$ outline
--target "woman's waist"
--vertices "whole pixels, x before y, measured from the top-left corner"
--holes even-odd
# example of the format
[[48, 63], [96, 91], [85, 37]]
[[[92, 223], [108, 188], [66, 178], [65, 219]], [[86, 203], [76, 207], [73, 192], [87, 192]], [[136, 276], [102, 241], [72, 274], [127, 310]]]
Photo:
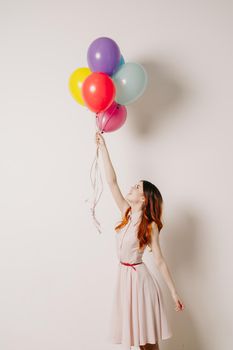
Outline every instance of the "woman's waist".
[[144, 262], [142, 261], [143, 260], [134, 262], [130, 261], [120, 260], [119, 263], [119, 265], [123, 265], [126, 266], [131, 267], [135, 270], [136, 270], [135, 266], [142, 264], [144, 264]]

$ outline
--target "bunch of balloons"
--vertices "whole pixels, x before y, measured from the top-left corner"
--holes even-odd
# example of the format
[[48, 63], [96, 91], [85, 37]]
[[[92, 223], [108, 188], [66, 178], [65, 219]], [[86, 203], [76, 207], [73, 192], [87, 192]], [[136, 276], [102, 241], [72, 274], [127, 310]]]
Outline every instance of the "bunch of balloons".
[[142, 65], [135, 63], [125, 62], [125, 61], [116, 42], [110, 38], [106, 37], [101, 37], [94, 40], [90, 45], [88, 49], [87, 56], [88, 67], [77, 68], [71, 75], [69, 79], [69, 88], [72, 96], [77, 102], [95, 113], [96, 117], [96, 124], [101, 132], [111, 132], [117, 130], [125, 123], [127, 115], [126, 105], [136, 101], [144, 92], [148, 82], [147, 74]]

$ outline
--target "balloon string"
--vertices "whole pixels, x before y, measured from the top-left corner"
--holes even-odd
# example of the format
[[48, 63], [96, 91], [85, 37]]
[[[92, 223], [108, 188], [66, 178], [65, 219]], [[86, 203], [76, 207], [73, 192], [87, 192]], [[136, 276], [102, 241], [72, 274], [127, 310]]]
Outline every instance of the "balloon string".
[[[101, 233], [101, 227], [100, 223], [97, 219], [95, 214], [96, 206], [102, 194], [103, 190], [103, 182], [99, 165], [99, 145], [97, 145], [96, 154], [91, 166], [90, 175], [91, 184], [93, 189], [93, 196], [94, 194], [93, 202], [92, 206], [90, 208], [92, 217], [95, 225], [99, 233]], [[99, 190], [99, 180], [100, 182], [100, 186], [101, 188]], [[89, 201], [89, 198], [84, 201]]]
[[[93, 196], [94, 194], [93, 203], [91, 207], [90, 206], [91, 213], [94, 223], [99, 233], [102, 233], [101, 228], [100, 222], [97, 219], [95, 213], [96, 208], [97, 204], [98, 203], [103, 191], [103, 182], [99, 165], [99, 145], [97, 145], [96, 154], [91, 166], [90, 174], [90, 178], [93, 190]], [[103, 129], [104, 130], [107, 124], [108, 123], [119, 104], [116, 104], [116, 105], [107, 121], [105, 123], [104, 127], [100, 130], [97, 126], [96, 120], [95, 119], [95, 123], [96, 131], [101, 131], [101, 133], [104, 133]], [[98, 179], [100, 182], [100, 190], [99, 188], [99, 184]], [[89, 201], [89, 199], [86, 199], [85, 202]], [[105, 111], [103, 116], [104, 118], [105, 113]], [[96, 117], [97, 119], [97, 115], [96, 113]]]

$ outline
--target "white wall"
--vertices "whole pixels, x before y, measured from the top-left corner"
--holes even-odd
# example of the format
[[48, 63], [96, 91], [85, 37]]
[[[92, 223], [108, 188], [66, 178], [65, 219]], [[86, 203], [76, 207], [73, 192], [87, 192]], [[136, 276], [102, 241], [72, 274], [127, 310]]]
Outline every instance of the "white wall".
[[[117, 42], [126, 61], [142, 63], [149, 74], [149, 84], [144, 96], [128, 107], [128, 117], [124, 126], [115, 133], [104, 134], [122, 191], [126, 194], [130, 186], [140, 179], [147, 179], [157, 185], [164, 198], [164, 228], [161, 234], [161, 245], [178, 290], [186, 308], [183, 313], [176, 313], [168, 290], [162, 278], [158, 276], [165, 296], [174, 336], [161, 344], [161, 350], [211, 350], [230, 349], [232, 321], [232, 169], [232, 72], [232, 3], [228, 1], [177, 1], [73, 1], [7, 1], [0, 2], [1, 50], [0, 81], [1, 96], [0, 113], [1, 122], [0, 137], [0, 203], [1, 207], [0, 246], [1, 291], [0, 295], [0, 350], [121, 349], [120, 345], [110, 346], [105, 339], [117, 267], [113, 226], [120, 216], [106, 183], [96, 214], [102, 225], [103, 232], [100, 236], [95, 229], [85, 200], [91, 192], [90, 167], [95, 155], [94, 135], [95, 131], [94, 114], [75, 102], [68, 91], [68, 78], [75, 68], [87, 66], [86, 52], [91, 42], [99, 36], [109, 36]], [[144, 258], [149, 267], [157, 274], [152, 255], [146, 252]]]

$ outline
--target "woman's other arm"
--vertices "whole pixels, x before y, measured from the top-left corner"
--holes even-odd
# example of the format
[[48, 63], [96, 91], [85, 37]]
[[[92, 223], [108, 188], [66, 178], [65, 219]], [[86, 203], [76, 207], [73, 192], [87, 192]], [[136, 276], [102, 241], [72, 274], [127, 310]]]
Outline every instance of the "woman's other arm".
[[184, 305], [181, 301], [176, 291], [175, 285], [170, 272], [167, 265], [162, 253], [159, 242], [159, 232], [157, 226], [154, 221], [153, 223], [152, 221], [152, 236], [151, 247], [152, 251], [155, 261], [156, 265], [168, 287], [170, 291], [172, 297], [175, 302], [175, 310], [177, 311], [182, 310], [184, 309]]

